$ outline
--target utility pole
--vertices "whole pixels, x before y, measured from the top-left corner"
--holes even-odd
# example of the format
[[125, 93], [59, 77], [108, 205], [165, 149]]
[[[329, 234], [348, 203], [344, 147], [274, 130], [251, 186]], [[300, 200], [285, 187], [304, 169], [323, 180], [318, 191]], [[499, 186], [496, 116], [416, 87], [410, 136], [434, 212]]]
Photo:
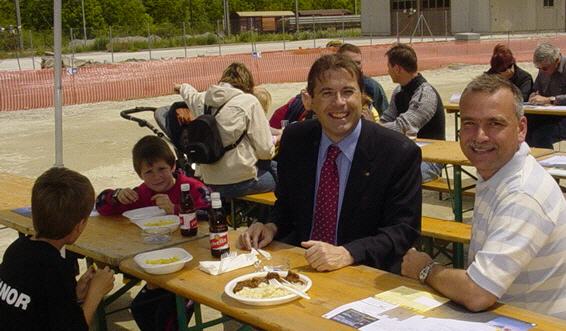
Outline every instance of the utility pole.
[[224, 18], [223, 20], [224, 24], [224, 31], [226, 35], [230, 35], [231, 33], [230, 21], [230, 17], [229, 0], [223, 0]]
[[298, 0], [295, 0], [295, 15], [296, 29], [296, 33], [298, 33], [300, 32], [299, 27], [299, 13]]
[[21, 22], [20, 9], [19, 0], [14, 0], [15, 2], [16, 12], [17, 26], [17, 30], [19, 37], [19, 47], [23, 52], [23, 39]]
[[86, 26], [85, 13], [84, 0], [81, 0], [82, 10], [83, 26], [83, 30], [84, 44], [86, 47], [87, 37]]

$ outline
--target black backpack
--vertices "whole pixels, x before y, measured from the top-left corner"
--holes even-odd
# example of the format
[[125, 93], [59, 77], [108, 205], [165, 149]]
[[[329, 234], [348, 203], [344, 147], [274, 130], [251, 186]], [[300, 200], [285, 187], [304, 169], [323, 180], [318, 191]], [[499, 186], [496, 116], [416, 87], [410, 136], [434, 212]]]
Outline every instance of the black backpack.
[[236, 147], [242, 140], [247, 133], [247, 130], [244, 131], [237, 141], [230, 145], [224, 147], [220, 135], [215, 117], [221, 111], [225, 104], [223, 104], [212, 114], [213, 108], [205, 105], [204, 114], [199, 116], [188, 124], [184, 125], [181, 131], [180, 142], [181, 151], [186, 154], [189, 161], [199, 164], [211, 164], [216, 162], [221, 159], [226, 152]]

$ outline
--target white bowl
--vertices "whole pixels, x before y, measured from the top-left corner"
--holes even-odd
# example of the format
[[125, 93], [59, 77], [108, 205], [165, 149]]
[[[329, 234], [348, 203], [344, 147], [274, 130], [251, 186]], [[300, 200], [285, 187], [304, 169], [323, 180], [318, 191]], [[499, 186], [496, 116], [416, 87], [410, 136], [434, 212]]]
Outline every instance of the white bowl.
[[[236, 294], [232, 291], [238, 282], [249, 279], [255, 277], [265, 277], [267, 274], [267, 272], [256, 272], [254, 273], [247, 274], [236, 278], [227, 283], [224, 290], [227, 295], [232, 298], [243, 303], [250, 305], [259, 306], [263, 306], [276, 305], [286, 303], [294, 300], [301, 297], [295, 294], [291, 294], [279, 297], [273, 298], [263, 298], [259, 299], [243, 297]], [[299, 274], [300, 279], [304, 282], [304, 286], [300, 289], [305, 292], [306, 292], [311, 288], [312, 284], [312, 280], [308, 277], [304, 275]], [[276, 271], [281, 277], [285, 277], [287, 275], [287, 271]]]
[[123, 216], [128, 218], [131, 220], [140, 220], [158, 216], [162, 216], [166, 215], [166, 211], [156, 206], [149, 206], [151, 207], [146, 207], [142, 208], [134, 209], [122, 213]]
[[139, 220], [130, 220], [135, 224], [139, 226], [142, 230], [155, 229], [155, 228], [164, 227], [169, 228], [172, 233], [179, 227], [180, 223], [179, 217], [175, 215], [166, 215], [164, 216], [160, 216]]
[[[182, 248], [173, 247], [173, 248], [162, 249], [139, 254], [134, 257], [134, 260], [145, 272], [158, 275], [172, 273], [182, 269], [184, 267], [185, 263], [193, 259], [192, 255]], [[172, 258], [175, 257], [179, 260], [171, 263], [161, 264], [148, 264], [147, 260], [166, 259]]]

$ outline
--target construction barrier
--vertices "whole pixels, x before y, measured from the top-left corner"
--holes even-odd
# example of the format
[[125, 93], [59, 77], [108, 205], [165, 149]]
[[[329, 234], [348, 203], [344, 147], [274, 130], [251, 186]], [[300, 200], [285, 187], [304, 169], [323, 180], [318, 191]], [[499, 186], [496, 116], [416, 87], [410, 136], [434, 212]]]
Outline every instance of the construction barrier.
[[[78, 68], [65, 68], [62, 77], [63, 105], [146, 98], [173, 94], [173, 84], [186, 82], [201, 90], [218, 81], [225, 67], [235, 61], [241, 62], [250, 68], [257, 84], [268, 83], [300, 82], [306, 81], [309, 68], [318, 57], [332, 51], [328, 49], [302, 49], [285, 51], [265, 52], [258, 56], [243, 54], [216, 56], [97, 65]], [[508, 44], [518, 61], [531, 61], [533, 51], [540, 42], [549, 42], [561, 48], [566, 48], [566, 37], [549, 38], [514, 39], [508, 40], [454, 41], [417, 43], [412, 44], [419, 58], [419, 70], [434, 69], [454, 63], [477, 64], [488, 64], [494, 47], [498, 43]], [[10, 71], [0, 72], [0, 111], [6, 111], [53, 107], [53, 68], [40, 70]], [[385, 53], [391, 45], [383, 45], [362, 46], [364, 73], [370, 77], [387, 74], [387, 64]]]

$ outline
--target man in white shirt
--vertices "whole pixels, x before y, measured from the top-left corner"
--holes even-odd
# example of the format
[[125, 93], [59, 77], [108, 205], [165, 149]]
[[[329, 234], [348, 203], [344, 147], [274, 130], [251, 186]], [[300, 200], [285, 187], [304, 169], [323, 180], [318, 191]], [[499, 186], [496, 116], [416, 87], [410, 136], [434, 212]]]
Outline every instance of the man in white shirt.
[[484, 310], [499, 301], [560, 318], [566, 319], [566, 224], [566, 202], [556, 182], [529, 153], [529, 146], [524, 142], [527, 129], [527, 121], [523, 113], [521, 92], [509, 82], [494, 75], [482, 75], [471, 82], [463, 92], [460, 105], [462, 127], [460, 144], [463, 152], [477, 169], [478, 179], [474, 209], [472, 235], [469, 253], [469, 265], [466, 270], [450, 269], [433, 262], [427, 254], [411, 249], [405, 255], [402, 266], [402, 274], [427, 284], [447, 297], [473, 311]]

